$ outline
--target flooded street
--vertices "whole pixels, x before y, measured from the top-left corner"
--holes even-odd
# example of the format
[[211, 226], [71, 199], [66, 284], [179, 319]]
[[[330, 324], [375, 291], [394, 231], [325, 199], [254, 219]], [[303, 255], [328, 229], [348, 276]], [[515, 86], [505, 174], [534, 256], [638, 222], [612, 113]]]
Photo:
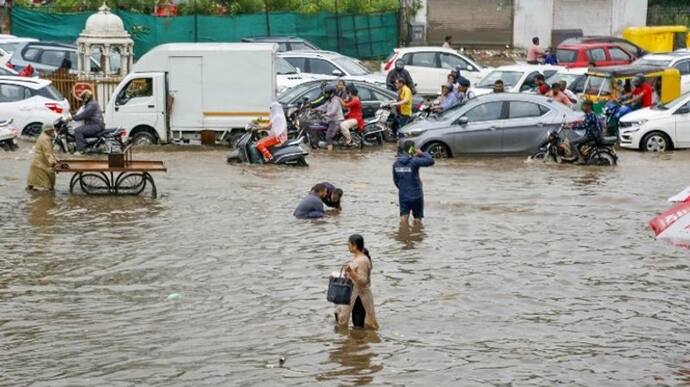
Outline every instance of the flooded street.
[[[687, 252], [653, 240], [647, 221], [672, 206], [665, 199], [690, 185], [690, 150], [659, 155], [620, 151], [620, 167], [605, 169], [525, 163], [523, 158], [454, 159], [423, 170], [427, 216], [423, 229], [401, 229], [398, 225], [397, 192], [392, 182], [393, 148], [377, 149], [360, 154], [311, 154], [309, 168], [225, 165], [226, 148], [202, 151], [153, 148], [134, 156], [165, 160], [169, 173], [155, 175], [160, 197], [90, 197], [68, 193], [69, 175], [58, 175], [56, 195], [25, 193], [24, 187], [30, 161], [29, 144], [22, 142], [20, 151], [0, 154], [0, 386], [110, 385], [198, 386], [203, 385], [427, 385], [431, 386], [540, 385], [675, 385], [690, 382], [690, 276]], [[334, 329], [332, 304], [326, 302], [327, 276], [350, 258], [346, 243], [351, 233], [362, 233], [373, 258], [372, 288], [381, 329], [377, 332]], [[343, 213], [318, 222], [293, 219], [294, 207], [313, 184], [327, 180], [344, 189]], [[287, 358], [283, 368], [277, 367], [280, 356]]]

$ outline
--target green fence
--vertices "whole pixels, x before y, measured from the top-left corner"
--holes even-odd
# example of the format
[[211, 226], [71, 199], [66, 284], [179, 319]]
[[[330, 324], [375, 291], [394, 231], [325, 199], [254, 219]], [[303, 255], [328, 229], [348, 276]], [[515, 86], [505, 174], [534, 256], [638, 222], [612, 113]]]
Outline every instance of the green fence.
[[[385, 57], [398, 45], [398, 12], [361, 15], [353, 15], [325, 13], [309, 14], [286, 13], [246, 14], [235, 16], [200, 16], [158, 17], [119, 10], [112, 11], [120, 16], [134, 41], [135, 56], [138, 57], [159, 44], [174, 42], [236, 42], [245, 37], [273, 35], [293, 35], [308, 39], [324, 49], [337, 51], [356, 58], [369, 59]], [[35, 11], [15, 6], [12, 10], [11, 28], [14, 35], [25, 37], [33, 37], [44, 41], [75, 42], [92, 12], [68, 14]]]

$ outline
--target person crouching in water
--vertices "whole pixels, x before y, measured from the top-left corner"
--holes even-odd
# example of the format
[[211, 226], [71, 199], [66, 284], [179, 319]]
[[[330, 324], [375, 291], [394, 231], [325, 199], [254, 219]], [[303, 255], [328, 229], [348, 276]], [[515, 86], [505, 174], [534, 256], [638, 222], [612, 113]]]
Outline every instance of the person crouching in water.
[[34, 149], [34, 157], [32, 162], [27, 180], [27, 190], [46, 190], [51, 191], [54, 189], [56, 176], [54, 168], [57, 162], [53, 150], [53, 139], [55, 135], [55, 130], [52, 124], [44, 124], [42, 133], [35, 144]]
[[409, 214], [412, 213], [415, 223], [421, 223], [424, 213], [424, 203], [422, 186], [422, 182], [419, 175], [419, 167], [426, 167], [434, 165], [435, 161], [429, 153], [423, 152], [415, 146], [413, 141], [408, 140], [403, 143], [400, 156], [393, 165], [393, 177], [395, 186], [399, 189], [400, 220], [401, 224], [407, 225], [409, 220]]
[[317, 219], [325, 216], [325, 212], [323, 200], [326, 198], [328, 192], [326, 186], [323, 184], [316, 184], [311, 190], [308, 196], [301, 200], [293, 214], [297, 219]]
[[333, 184], [326, 182], [321, 183], [326, 189], [326, 195], [322, 198], [322, 202], [327, 206], [336, 210], [341, 210], [341, 199], [344, 193], [342, 189], [335, 187]]
[[349, 252], [353, 254], [353, 259], [347, 265], [345, 272], [346, 276], [352, 280], [353, 286], [350, 305], [336, 305], [335, 316], [335, 320], [338, 325], [347, 325], [351, 314], [354, 327], [370, 329], [378, 329], [379, 325], [375, 315], [373, 294], [371, 290], [371, 280], [372, 260], [368, 250], [364, 246], [364, 240], [361, 235], [356, 234], [349, 236], [348, 245]]
[[260, 140], [256, 144], [256, 148], [263, 156], [265, 162], [269, 162], [273, 157], [268, 148], [279, 145], [283, 143], [287, 140], [287, 121], [281, 104], [277, 102], [273, 102], [270, 107], [270, 120], [267, 124], [259, 125], [257, 129], [262, 130], [270, 130], [270, 134]]

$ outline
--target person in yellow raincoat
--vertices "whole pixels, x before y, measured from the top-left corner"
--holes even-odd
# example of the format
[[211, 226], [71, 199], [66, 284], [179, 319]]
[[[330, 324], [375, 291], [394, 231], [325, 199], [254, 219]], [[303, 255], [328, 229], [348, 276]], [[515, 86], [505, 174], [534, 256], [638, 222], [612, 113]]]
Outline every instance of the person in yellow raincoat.
[[353, 259], [347, 266], [345, 272], [353, 283], [353, 287], [350, 304], [348, 305], [337, 305], [335, 313], [336, 322], [340, 325], [347, 325], [351, 314], [352, 315], [353, 325], [357, 327], [371, 329], [378, 329], [379, 325], [375, 316], [373, 295], [370, 288], [371, 280], [372, 261], [368, 251], [364, 246], [364, 240], [361, 235], [355, 234], [349, 237], [348, 245], [349, 251], [354, 255]]
[[42, 133], [39, 137], [34, 147], [34, 157], [32, 162], [27, 180], [27, 190], [53, 190], [55, 185], [55, 174], [54, 167], [57, 161], [54, 155], [52, 142], [55, 134], [55, 130], [52, 124], [44, 124]]

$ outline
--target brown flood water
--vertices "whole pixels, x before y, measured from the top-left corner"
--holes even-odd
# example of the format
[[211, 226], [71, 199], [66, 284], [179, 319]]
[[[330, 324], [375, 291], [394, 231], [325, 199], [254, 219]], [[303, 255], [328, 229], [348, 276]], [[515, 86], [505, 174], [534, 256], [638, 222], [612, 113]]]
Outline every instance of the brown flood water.
[[[17, 153], [0, 153], [0, 386], [110, 385], [198, 386], [203, 385], [431, 385], [435, 386], [536, 385], [675, 385], [690, 382], [690, 277], [687, 252], [653, 240], [646, 221], [671, 206], [664, 200], [690, 184], [690, 151], [657, 155], [620, 151], [621, 166], [607, 169], [530, 164], [519, 158], [454, 159], [423, 171], [428, 216], [422, 229], [405, 230], [398, 227], [396, 191], [391, 180], [392, 147], [358, 154], [313, 154], [308, 169], [267, 166], [228, 166], [224, 161], [226, 150], [154, 149], [138, 152], [140, 158], [165, 160], [170, 172], [155, 176], [160, 197], [89, 197], [67, 193], [68, 175], [59, 175], [56, 195], [24, 193], [30, 145], [25, 142]], [[349, 259], [345, 242], [351, 233], [362, 233], [373, 256], [373, 290], [381, 329], [377, 332], [334, 329], [331, 305], [325, 301], [328, 274]], [[343, 213], [320, 221], [300, 221], [291, 217], [295, 205], [312, 184], [330, 180], [345, 190]], [[277, 367], [280, 356], [287, 358], [284, 368]]]

